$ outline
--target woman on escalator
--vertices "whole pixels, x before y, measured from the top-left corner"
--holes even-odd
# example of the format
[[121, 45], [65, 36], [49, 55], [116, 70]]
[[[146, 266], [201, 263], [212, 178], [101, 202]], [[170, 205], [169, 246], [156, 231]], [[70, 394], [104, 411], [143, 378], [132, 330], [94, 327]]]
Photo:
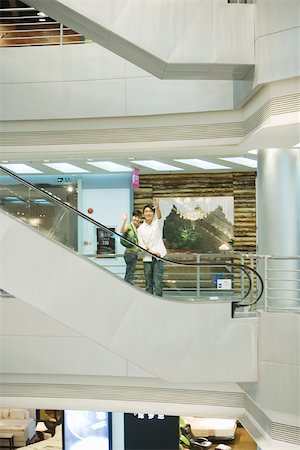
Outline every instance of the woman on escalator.
[[[131, 222], [127, 224], [127, 215], [125, 212], [122, 217], [123, 221], [120, 231], [124, 237], [130, 241], [134, 244], [138, 244], [138, 238], [137, 229], [141, 222], [142, 215], [141, 211], [135, 209], [132, 214]], [[127, 241], [121, 240], [121, 244], [126, 248], [124, 255], [125, 262], [126, 264], [125, 281], [133, 285], [134, 283], [134, 276], [137, 259], [139, 250], [136, 246], [131, 244]]]

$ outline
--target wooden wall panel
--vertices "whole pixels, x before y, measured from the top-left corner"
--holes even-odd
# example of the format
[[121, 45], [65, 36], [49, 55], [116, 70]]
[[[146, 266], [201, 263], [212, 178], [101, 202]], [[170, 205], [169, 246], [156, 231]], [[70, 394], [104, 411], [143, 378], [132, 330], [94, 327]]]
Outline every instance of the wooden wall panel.
[[134, 204], [135, 208], [142, 209], [144, 205], [151, 203], [153, 197], [180, 197], [197, 196], [201, 197], [210, 196], [234, 196], [234, 250], [240, 252], [256, 252], [256, 200], [255, 185], [256, 173], [252, 172], [230, 172], [232, 173], [187, 174], [140, 175], [140, 188], [134, 194]]

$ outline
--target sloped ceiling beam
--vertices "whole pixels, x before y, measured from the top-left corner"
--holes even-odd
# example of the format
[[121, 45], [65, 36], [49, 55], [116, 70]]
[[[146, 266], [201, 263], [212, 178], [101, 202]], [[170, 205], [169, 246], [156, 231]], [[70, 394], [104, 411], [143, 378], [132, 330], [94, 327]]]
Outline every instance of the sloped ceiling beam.
[[161, 79], [180, 79], [245, 80], [253, 73], [254, 63], [253, 12], [252, 5], [239, 5], [239, 10], [234, 9], [222, 0], [193, 0], [189, 2], [168, 0], [162, 4], [148, 0], [139, 3], [134, 0], [112, 0], [108, 2], [88, 0], [84, 2], [75, 0], [26, 0], [27, 4], [46, 14], [141, 68]]

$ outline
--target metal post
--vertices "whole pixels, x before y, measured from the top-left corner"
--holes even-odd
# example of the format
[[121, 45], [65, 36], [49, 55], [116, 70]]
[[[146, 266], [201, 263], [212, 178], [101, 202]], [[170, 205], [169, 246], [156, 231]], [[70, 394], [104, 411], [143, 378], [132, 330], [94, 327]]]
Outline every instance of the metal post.
[[[245, 284], [244, 273], [245, 272], [241, 271], [241, 298], [243, 298], [245, 294]], [[241, 258], [240, 264], [243, 265], [244, 265], [244, 255], [240, 255], [240, 260]]]
[[[197, 265], [196, 272], [196, 283], [197, 297], [200, 297], [200, 267], [201, 266]], [[198, 265], [200, 262], [200, 254], [197, 254], [196, 257], [196, 261]]]
[[60, 23], [60, 45], [63, 45], [63, 25], [64, 24]]
[[[250, 271], [250, 275], [252, 288], [250, 294], [250, 303], [253, 303], [254, 299], [254, 272], [252, 271]], [[250, 266], [253, 270], [254, 266], [253, 256], [251, 253], [250, 256]]]
[[264, 276], [265, 292], [265, 296], [264, 308], [266, 312], [268, 309], [268, 257], [266, 256], [265, 255], [263, 259], [264, 263]]

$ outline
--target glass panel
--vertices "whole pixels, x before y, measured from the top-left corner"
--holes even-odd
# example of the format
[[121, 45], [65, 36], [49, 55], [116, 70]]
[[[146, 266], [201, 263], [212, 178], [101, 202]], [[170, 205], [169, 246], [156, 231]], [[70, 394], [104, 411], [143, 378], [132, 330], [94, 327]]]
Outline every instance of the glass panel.
[[[120, 243], [120, 237], [114, 228], [107, 228], [76, 210], [71, 204], [76, 207], [76, 197], [71, 200], [63, 196], [63, 191], [54, 193], [52, 187], [39, 189], [5, 170], [0, 168], [0, 208], [45, 236], [87, 258], [94, 263], [120, 277], [124, 278], [126, 267], [124, 259], [124, 248]], [[167, 255], [163, 263], [163, 296], [176, 300], [192, 301], [207, 300], [221, 300], [240, 301], [250, 293], [251, 283], [255, 286], [254, 271], [250, 275], [240, 267], [243, 255], [223, 253], [211, 254], [181, 253]], [[139, 255], [134, 276], [134, 283], [136, 288], [145, 289], [145, 282], [142, 258], [143, 252], [139, 248]], [[256, 296], [252, 291], [248, 301], [255, 300]]]

